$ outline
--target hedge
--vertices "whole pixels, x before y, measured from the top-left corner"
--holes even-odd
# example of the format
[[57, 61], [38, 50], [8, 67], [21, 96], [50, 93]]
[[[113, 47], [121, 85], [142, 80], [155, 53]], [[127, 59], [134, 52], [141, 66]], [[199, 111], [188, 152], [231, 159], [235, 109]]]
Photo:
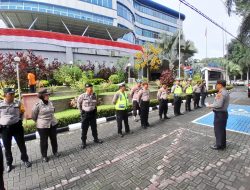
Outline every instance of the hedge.
[[[71, 109], [64, 111], [56, 113], [55, 112], [55, 117], [56, 117], [59, 123], [58, 122], [58, 127], [64, 127], [69, 125], [70, 124], [80, 122], [80, 114], [79, 110], [75, 109]], [[97, 116], [98, 118], [105, 117], [114, 116], [115, 114], [115, 106], [113, 105], [100, 105], [102, 106], [98, 106], [97, 112]], [[24, 120], [23, 123], [25, 134], [29, 134], [35, 132], [36, 130], [35, 122], [31, 120]], [[154, 100], [150, 100], [150, 107], [154, 107], [158, 105], [158, 100], [156, 99], [152, 99]], [[212, 94], [217, 93], [217, 90], [210, 90], [209, 89], [208, 94]], [[169, 100], [170, 103], [173, 102], [173, 95], [170, 95]], [[132, 109], [132, 105], [130, 102], [128, 110], [131, 111]], [[234, 87], [230, 86], [226, 88], [228, 89], [226, 90], [230, 90]], [[185, 99], [185, 94], [183, 94], [181, 99]]]

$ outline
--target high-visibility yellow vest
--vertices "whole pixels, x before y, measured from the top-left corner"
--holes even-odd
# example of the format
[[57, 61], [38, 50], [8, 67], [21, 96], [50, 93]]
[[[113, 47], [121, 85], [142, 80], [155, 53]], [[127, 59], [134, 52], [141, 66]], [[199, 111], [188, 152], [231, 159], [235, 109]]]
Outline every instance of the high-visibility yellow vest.
[[115, 105], [115, 109], [118, 110], [124, 110], [128, 109], [128, 97], [126, 93], [125, 92], [123, 93], [118, 91], [119, 93], [119, 97]]
[[186, 94], [192, 94], [193, 92], [193, 88], [190, 84], [188, 88], [186, 88]]
[[174, 94], [176, 94], [180, 95], [182, 92], [182, 88], [180, 86], [176, 86], [175, 91], [174, 89]]

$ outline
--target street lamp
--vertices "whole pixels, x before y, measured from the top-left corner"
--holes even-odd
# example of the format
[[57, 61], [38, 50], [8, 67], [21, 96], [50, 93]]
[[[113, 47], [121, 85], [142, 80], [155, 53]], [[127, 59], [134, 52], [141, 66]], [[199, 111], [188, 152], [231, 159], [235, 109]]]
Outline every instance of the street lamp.
[[18, 92], [19, 100], [21, 100], [21, 96], [20, 83], [19, 67], [20, 61], [20, 57], [16, 56], [15, 58], [14, 56], [14, 61], [16, 65], [17, 77], [18, 88]]
[[127, 64], [128, 70], [128, 84], [130, 81], [129, 82], [130, 79], [130, 71], [131, 63], [129, 63]]

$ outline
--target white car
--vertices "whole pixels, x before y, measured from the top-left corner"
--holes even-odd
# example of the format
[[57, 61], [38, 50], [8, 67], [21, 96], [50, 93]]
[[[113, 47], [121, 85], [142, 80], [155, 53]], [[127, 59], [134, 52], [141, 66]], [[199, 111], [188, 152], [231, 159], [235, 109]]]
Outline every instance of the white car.
[[245, 81], [243, 80], [238, 80], [233, 84], [239, 86], [244, 86], [245, 85]]

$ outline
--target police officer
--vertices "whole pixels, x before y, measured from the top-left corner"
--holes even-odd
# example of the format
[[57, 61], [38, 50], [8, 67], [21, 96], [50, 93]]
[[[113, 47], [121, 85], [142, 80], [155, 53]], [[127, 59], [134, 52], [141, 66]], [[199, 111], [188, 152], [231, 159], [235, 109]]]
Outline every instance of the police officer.
[[230, 97], [229, 94], [226, 89], [226, 81], [224, 80], [219, 80], [218, 82], [217, 80], [216, 88], [218, 91], [218, 92], [213, 103], [208, 105], [208, 108], [212, 108], [215, 115], [214, 116], [214, 129], [216, 140], [216, 144], [210, 147], [213, 149], [218, 150], [222, 150], [226, 148], [226, 128], [228, 116], [228, 111], [227, 111], [229, 104]]
[[149, 86], [147, 82], [145, 82], [143, 83], [143, 87], [139, 92], [138, 97], [138, 101], [140, 106], [141, 112], [141, 124], [142, 128], [146, 129], [146, 128], [150, 126], [149, 122], [148, 121], [149, 109], [150, 97], [150, 93], [148, 88]]
[[193, 89], [194, 97], [194, 107], [195, 109], [200, 108], [201, 108], [199, 105], [201, 93], [201, 83], [199, 80], [196, 85], [195, 85]]
[[180, 85], [180, 80], [178, 77], [175, 81], [175, 86], [174, 84], [171, 90], [171, 93], [175, 94], [174, 95], [174, 112], [175, 116], [184, 115], [180, 112], [182, 100], [181, 97], [182, 92], [183, 94], [182, 87]]
[[141, 89], [142, 89], [141, 84], [142, 86], [142, 81], [138, 79], [137, 81], [137, 85], [136, 86], [132, 88], [131, 92], [130, 96], [131, 94], [133, 109], [133, 113], [134, 121], [139, 121], [136, 119], [137, 113], [137, 109], [139, 112], [139, 116], [140, 114], [140, 109], [138, 101], [138, 94]]
[[9, 172], [13, 169], [12, 162], [13, 164], [13, 159], [11, 149], [11, 142], [13, 136], [20, 150], [21, 154], [21, 159], [26, 167], [30, 167], [32, 165], [29, 161], [25, 144], [24, 135], [24, 130], [22, 124], [22, 117], [24, 112], [24, 108], [20, 101], [16, 100], [14, 100], [15, 96], [15, 89], [11, 88], [5, 88], [4, 91], [4, 100], [0, 101], [0, 125], [2, 128], [2, 136], [3, 144], [5, 148], [5, 154], [7, 165], [7, 169], [6, 167], [7, 172]]
[[191, 101], [193, 94], [193, 88], [191, 82], [192, 84], [192, 80], [190, 77], [187, 82], [187, 84], [184, 88], [184, 92], [186, 93], [186, 97], [185, 110], [188, 111], [192, 111], [191, 108]]
[[203, 80], [201, 86], [201, 106], [204, 107], [205, 105], [205, 100], [207, 96], [207, 89], [206, 82], [207, 81]]
[[3, 161], [2, 146], [0, 142], [0, 190], [5, 190], [4, 185], [3, 170], [4, 172]]
[[168, 93], [169, 95], [167, 84], [165, 83], [163, 83], [162, 86], [163, 87], [159, 89], [157, 94], [157, 98], [159, 102], [159, 117], [161, 121], [162, 119], [162, 114], [164, 114], [164, 119], [169, 119], [171, 118], [167, 117], [168, 107]]
[[115, 103], [116, 117], [118, 130], [118, 134], [121, 138], [122, 137], [124, 136], [122, 132], [122, 121], [124, 121], [125, 128], [125, 132], [128, 134], [131, 133], [130, 128], [128, 122], [128, 96], [126, 92], [126, 85], [123, 83], [119, 85], [119, 90], [114, 96], [112, 101], [114, 105]]
[[103, 141], [98, 138], [97, 125], [96, 119], [97, 111], [97, 98], [95, 94], [94, 92], [93, 94], [93, 85], [89, 83], [87, 83], [85, 84], [86, 92], [82, 94], [78, 97], [77, 106], [78, 108], [81, 112], [82, 124], [81, 129], [82, 127], [82, 138], [81, 136], [82, 144], [82, 148], [85, 149], [86, 147], [87, 134], [89, 126], [90, 125], [91, 126], [92, 134], [95, 143], [103, 143]]
[[43, 162], [48, 162], [47, 152], [48, 148], [48, 138], [50, 138], [52, 149], [54, 156], [59, 157], [57, 139], [57, 128], [56, 126], [58, 122], [54, 116], [55, 108], [52, 103], [53, 102], [49, 101], [49, 96], [50, 94], [47, 89], [43, 89], [38, 92], [38, 97], [40, 100], [34, 107], [32, 111], [32, 118], [36, 123], [37, 130], [40, 136], [40, 148]]

